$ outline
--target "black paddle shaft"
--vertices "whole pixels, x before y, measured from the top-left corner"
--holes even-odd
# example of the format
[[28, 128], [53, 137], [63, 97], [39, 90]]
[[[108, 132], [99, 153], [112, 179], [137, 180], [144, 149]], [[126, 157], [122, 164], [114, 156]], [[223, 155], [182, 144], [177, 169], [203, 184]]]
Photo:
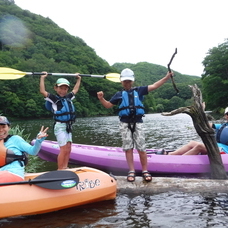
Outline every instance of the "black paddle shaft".
[[27, 184], [32, 185], [32, 184], [43, 188], [57, 190], [66, 189], [74, 187], [79, 183], [79, 178], [77, 174], [71, 171], [62, 170], [59, 170], [55, 171], [51, 171], [40, 175], [34, 178], [27, 181], [16, 182], [12, 182], [0, 183], [0, 186], [14, 185]]
[[[67, 73], [47, 73], [47, 75], [52, 76], [64, 76], [62, 77], [69, 76], [76, 76], [75, 74]], [[100, 75], [84, 74], [79, 74], [79, 76], [86, 77], [91, 77], [100, 78], [104, 78], [107, 76], [105, 75]], [[46, 73], [40, 72], [27, 72], [26, 75], [43, 75]]]

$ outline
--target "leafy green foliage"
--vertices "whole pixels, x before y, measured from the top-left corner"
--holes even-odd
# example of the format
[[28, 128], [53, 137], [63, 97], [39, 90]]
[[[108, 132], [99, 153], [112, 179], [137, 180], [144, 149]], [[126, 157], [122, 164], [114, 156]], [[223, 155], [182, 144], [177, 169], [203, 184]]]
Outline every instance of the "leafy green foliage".
[[[79, 72], [83, 74], [103, 74], [119, 72], [124, 68], [129, 67], [135, 72], [136, 78], [135, 86], [138, 86], [151, 84], [162, 78], [167, 73], [167, 68], [159, 65], [145, 62], [141, 62], [136, 64], [126, 63], [117, 63], [111, 66], [104, 60], [95, 53], [94, 49], [88, 46], [81, 38], [70, 35], [63, 29], [59, 27], [51, 20], [43, 17], [21, 9], [14, 4], [14, 1], [0, 0], [0, 67], [7, 67], [27, 72], [39, 72], [44, 71], [56, 73], [72, 73]], [[39, 76], [26, 76], [17, 80], [0, 80], [0, 84], [2, 92], [0, 95], [0, 102], [1, 112], [8, 116], [22, 118], [36, 118], [45, 117], [49, 118], [53, 115], [44, 108], [44, 100], [42, 96], [39, 92]], [[106, 79], [92, 78], [82, 78], [82, 83], [74, 101], [77, 111], [77, 117], [108, 115], [116, 115], [116, 108], [106, 109], [102, 106], [97, 98], [97, 91], [103, 91], [107, 100], [108, 100], [118, 91], [122, 89], [121, 84], [112, 82]], [[191, 98], [191, 92], [187, 85], [192, 84], [196, 84], [200, 85], [200, 77], [186, 76], [175, 71], [175, 80], [181, 91], [178, 96], [182, 102], [178, 102], [175, 107], [174, 103], [167, 105], [176, 94], [171, 84], [171, 80], [162, 87], [146, 96], [145, 101], [146, 112], [155, 112], [163, 109], [167, 112], [172, 107], [178, 108], [178, 105], [186, 100]], [[55, 76], [48, 76], [45, 80], [46, 91], [54, 93], [53, 87], [57, 79]], [[76, 81], [74, 77], [69, 78], [72, 88]]]
[[205, 95], [205, 99], [207, 106], [207, 108], [220, 111], [221, 108], [223, 110], [226, 106], [227, 108], [228, 100], [228, 94], [227, 90], [228, 80], [228, 40], [227, 40], [222, 44], [218, 45], [218, 47], [215, 47], [209, 50], [208, 54], [205, 58], [203, 62], [204, 68], [205, 66], [205, 71], [203, 75], [202, 74], [203, 86], [203, 92]]
[[24, 133], [24, 129], [22, 129], [18, 126], [20, 125], [18, 125], [14, 126], [14, 127], [10, 129], [9, 134], [12, 135], [18, 135], [22, 137], [23, 139], [29, 143], [29, 140], [30, 134], [26, 134]]

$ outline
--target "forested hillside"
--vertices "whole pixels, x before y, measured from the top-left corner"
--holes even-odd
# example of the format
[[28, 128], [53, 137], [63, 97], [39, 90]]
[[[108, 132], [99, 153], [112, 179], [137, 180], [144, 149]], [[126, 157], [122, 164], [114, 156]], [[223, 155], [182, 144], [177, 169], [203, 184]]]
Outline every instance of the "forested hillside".
[[[168, 72], [166, 67], [150, 63], [143, 62], [135, 64], [127, 63], [115, 63], [112, 67], [101, 57], [97, 55], [93, 48], [88, 46], [81, 37], [74, 37], [61, 28], [51, 20], [22, 9], [15, 5], [13, 0], [0, 0], [0, 67], [6, 67], [28, 72], [42, 72], [40, 71], [72, 73], [79, 72], [83, 74], [99, 74], [103, 75], [112, 72], [120, 73], [123, 68], [128, 67], [134, 71], [136, 76], [136, 81], [135, 85], [144, 85], [151, 84], [160, 79]], [[44, 101], [42, 96], [39, 92], [39, 76], [24, 76], [23, 78], [15, 80], [0, 80], [1, 91], [0, 98], [0, 113], [9, 116], [21, 118], [33, 118], [50, 117], [51, 115], [44, 107]], [[173, 69], [175, 73], [175, 81], [180, 92], [178, 96], [172, 86], [171, 80], [159, 89], [149, 94], [145, 100], [145, 104], [147, 112], [155, 112], [168, 111], [189, 104], [192, 95], [188, 85], [197, 83], [201, 87], [201, 78], [181, 74]], [[103, 90], [108, 100], [117, 91], [121, 89], [121, 84], [112, 82], [106, 79], [92, 78], [87, 78], [83, 77], [80, 89], [74, 101], [77, 109], [77, 115], [82, 117], [86, 116], [107, 115], [112, 115], [116, 113], [113, 109], [108, 110], [102, 107], [99, 102], [96, 95], [98, 91]], [[49, 76], [46, 80], [46, 90], [52, 92], [57, 77], [53, 76]], [[72, 88], [76, 80], [74, 77], [69, 78]]]
[[208, 107], [212, 110], [214, 110], [223, 114], [226, 107], [228, 107], [228, 92], [227, 88], [228, 82], [228, 39], [223, 43], [218, 45], [218, 47], [214, 47], [209, 50], [208, 54], [205, 58], [203, 62], [203, 63], [205, 67], [205, 72], [202, 76], [203, 88], [203, 92], [204, 96], [207, 106]]

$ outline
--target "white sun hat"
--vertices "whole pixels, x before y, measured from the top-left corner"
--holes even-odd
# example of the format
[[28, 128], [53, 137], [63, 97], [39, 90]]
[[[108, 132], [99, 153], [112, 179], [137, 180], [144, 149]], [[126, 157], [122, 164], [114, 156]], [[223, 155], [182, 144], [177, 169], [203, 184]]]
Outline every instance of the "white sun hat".
[[131, 80], [129, 81], [134, 81], [135, 80], [134, 73], [131, 69], [127, 68], [123, 70], [122, 71], [120, 75], [120, 81]]

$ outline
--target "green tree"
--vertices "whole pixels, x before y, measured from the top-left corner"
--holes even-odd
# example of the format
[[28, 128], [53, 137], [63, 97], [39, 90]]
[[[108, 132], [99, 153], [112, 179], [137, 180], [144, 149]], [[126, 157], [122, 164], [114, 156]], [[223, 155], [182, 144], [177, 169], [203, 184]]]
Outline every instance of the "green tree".
[[33, 99], [29, 99], [28, 101], [27, 99], [25, 106], [26, 110], [25, 114], [26, 116], [24, 117], [31, 117], [29, 118], [33, 117], [37, 117], [39, 116], [38, 113], [39, 115], [38, 110], [39, 110], [37, 105], [35, 101]]
[[[93, 48], [89, 47], [81, 38], [70, 35], [66, 31], [55, 24], [52, 20], [19, 8], [13, 1], [5, 0], [0, 0], [0, 28], [5, 27], [0, 32], [0, 67], [7, 67], [27, 72], [38, 72], [45, 71], [55, 73], [69, 73], [96, 74], [103, 75], [113, 72], [118, 72], [127, 67], [131, 68], [135, 73], [136, 77], [135, 86], [143, 86], [152, 84], [163, 77], [167, 72], [167, 67], [145, 62], [141, 62], [136, 64], [126, 63], [115, 63], [112, 67], [103, 59], [97, 55]], [[21, 118], [35, 118], [46, 117], [51, 118], [52, 114], [44, 108], [44, 98], [39, 92], [39, 76], [25, 76], [17, 80], [0, 80], [1, 91], [0, 96], [0, 103], [1, 111], [9, 116]], [[116, 115], [118, 107], [106, 109], [102, 106], [97, 98], [97, 91], [103, 91], [108, 101], [117, 91], [122, 91], [121, 83], [115, 83], [106, 79], [83, 77], [79, 91], [76, 95], [76, 99], [73, 101], [77, 109], [77, 117], [105, 115]], [[172, 88], [171, 79], [160, 88], [145, 96], [145, 103], [146, 112], [156, 112], [164, 108], [165, 111], [170, 111], [168, 103], [176, 94], [175, 90]], [[189, 100], [191, 91], [185, 88], [190, 84], [199, 83], [200, 78], [195, 76], [183, 75], [175, 71], [175, 80], [180, 91], [179, 97], [185, 100]], [[47, 92], [54, 93], [53, 87], [57, 79], [55, 76], [48, 76], [45, 80], [45, 85]], [[4, 27], [4, 23], [8, 17], [7, 15], [11, 15], [12, 23]], [[72, 87], [75, 83], [75, 77], [68, 77]], [[16, 26], [19, 21], [23, 26], [23, 30], [18, 30], [19, 26]]]
[[204, 100], [206, 101], [207, 107], [208, 108], [214, 110], [226, 107], [228, 103], [228, 94], [227, 90], [228, 80], [228, 41], [226, 40], [227, 41], [222, 44], [218, 45], [218, 47], [215, 47], [209, 50], [208, 54], [205, 58], [203, 62], [204, 67], [204, 74], [202, 75], [203, 85], [203, 90]]
[[166, 109], [171, 110], [177, 109], [177, 108], [185, 106], [184, 105], [184, 99], [181, 98], [177, 96], [175, 96], [171, 98], [168, 103]]
[[144, 103], [145, 111], [148, 112], [157, 112], [157, 109], [156, 102], [152, 93], [148, 93], [147, 97], [146, 95], [145, 97], [145, 101], [142, 103]]
[[3, 110], [4, 115], [9, 116], [15, 116], [17, 117], [24, 116], [24, 104], [17, 95], [16, 93], [10, 92], [8, 91], [4, 91], [3, 93], [5, 97], [4, 101]]
[[158, 104], [156, 107], [157, 112], [161, 113], [162, 112], [164, 111], [164, 106], [162, 104]]

